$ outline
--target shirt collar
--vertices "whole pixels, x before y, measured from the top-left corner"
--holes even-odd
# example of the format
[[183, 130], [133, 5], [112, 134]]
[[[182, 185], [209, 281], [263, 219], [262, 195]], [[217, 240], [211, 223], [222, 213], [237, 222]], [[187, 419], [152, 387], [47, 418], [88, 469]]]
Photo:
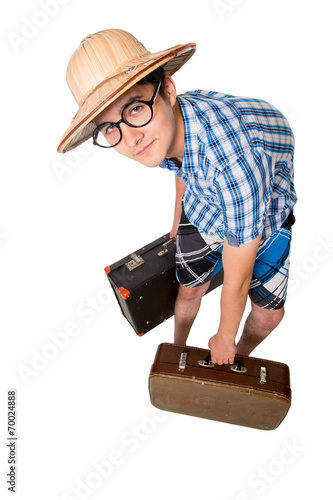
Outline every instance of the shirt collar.
[[198, 126], [196, 116], [193, 108], [190, 102], [184, 96], [180, 95], [177, 97], [183, 117], [184, 125], [184, 149], [183, 162], [181, 168], [178, 168], [172, 160], [167, 158], [162, 162], [160, 166], [178, 172], [178, 176], [196, 171], [198, 166]]
[[178, 96], [178, 100], [181, 110], [183, 116], [184, 124], [184, 152], [182, 169], [184, 173], [188, 173], [196, 171], [198, 166], [198, 124], [196, 116], [192, 105], [189, 101], [184, 95]]

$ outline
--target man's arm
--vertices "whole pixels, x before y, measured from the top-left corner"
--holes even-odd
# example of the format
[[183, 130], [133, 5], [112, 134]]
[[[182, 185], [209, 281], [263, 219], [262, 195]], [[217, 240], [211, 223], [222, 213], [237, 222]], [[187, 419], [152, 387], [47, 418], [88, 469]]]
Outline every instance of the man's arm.
[[235, 354], [235, 340], [237, 333], [245, 308], [255, 260], [259, 244], [261, 239], [261, 235], [251, 242], [237, 247], [230, 246], [225, 239], [223, 250], [223, 257], [224, 279], [221, 296], [221, 312], [220, 323], [217, 334], [212, 337], [209, 342], [209, 346], [211, 350], [211, 358], [213, 363], [222, 364], [233, 363]]
[[170, 237], [172, 238], [176, 236], [181, 216], [182, 208], [182, 201], [186, 186], [184, 182], [181, 178], [176, 175], [175, 178], [176, 193], [175, 204], [174, 219], [172, 228], [170, 232]]

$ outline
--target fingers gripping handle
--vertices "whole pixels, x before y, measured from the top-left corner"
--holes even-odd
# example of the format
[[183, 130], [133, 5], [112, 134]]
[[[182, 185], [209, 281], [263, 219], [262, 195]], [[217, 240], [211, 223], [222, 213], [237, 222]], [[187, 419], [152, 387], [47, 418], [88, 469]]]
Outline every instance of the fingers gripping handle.
[[[234, 360], [234, 364], [231, 364], [229, 365], [231, 370], [237, 372], [243, 373], [247, 372], [247, 368], [242, 365], [239, 359], [235, 358]], [[202, 366], [212, 367], [216, 365], [211, 361], [211, 355], [209, 354], [205, 360], [203, 360]]]
[[[230, 365], [230, 370], [241, 373], [243, 373], [247, 372], [247, 368], [242, 365], [240, 361], [236, 358], [235, 357], [234, 364]], [[211, 360], [211, 356], [210, 354], [203, 360], [199, 360], [198, 363], [201, 366], [209, 368], [214, 367], [215, 365]], [[188, 354], [184, 352], [183, 352], [180, 357], [179, 364], [179, 370], [184, 371], [186, 367], [187, 358]]]

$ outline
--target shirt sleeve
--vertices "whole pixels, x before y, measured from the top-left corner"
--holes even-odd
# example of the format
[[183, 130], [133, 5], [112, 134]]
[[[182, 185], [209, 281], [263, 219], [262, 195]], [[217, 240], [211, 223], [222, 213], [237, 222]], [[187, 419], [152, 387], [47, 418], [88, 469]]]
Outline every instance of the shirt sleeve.
[[240, 155], [235, 162], [221, 172], [220, 180], [219, 184], [221, 200], [224, 209], [225, 229], [225, 236], [230, 246], [237, 247], [253, 240], [262, 233], [264, 227], [267, 208], [272, 195], [272, 158], [264, 152], [260, 152], [252, 150], [245, 155]]

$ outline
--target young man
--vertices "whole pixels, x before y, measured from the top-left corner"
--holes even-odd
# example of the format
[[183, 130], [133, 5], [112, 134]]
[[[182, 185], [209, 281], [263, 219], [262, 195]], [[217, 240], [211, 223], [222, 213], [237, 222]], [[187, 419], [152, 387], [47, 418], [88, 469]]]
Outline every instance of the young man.
[[[146, 166], [167, 168], [175, 173], [176, 185], [175, 213], [171, 236], [177, 236], [176, 265], [179, 288], [175, 309], [175, 343], [185, 344], [202, 299], [223, 258], [224, 282], [222, 286], [220, 320], [217, 332], [209, 341], [212, 363], [234, 363], [235, 353], [247, 355], [282, 321], [288, 281], [291, 227], [294, 222], [293, 209], [296, 199], [293, 181], [293, 162], [294, 138], [288, 122], [278, 110], [262, 100], [241, 98], [214, 92], [195, 91], [178, 96], [171, 75], [194, 54], [195, 44], [180, 45], [155, 54], [149, 53], [141, 43], [128, 33], [120, 30], [108, 30], [86, 37], [73, 55], [68, 66], [67, 79], [70, 88], [79, 105], [79, 110], [58, 147], [58, 152], [66, 152], [92, 136], [95, 145], [112, 148], [121, 154]], [[249, 294], [251, 301], [251, 310], [237, 346], [235, 340]]]

